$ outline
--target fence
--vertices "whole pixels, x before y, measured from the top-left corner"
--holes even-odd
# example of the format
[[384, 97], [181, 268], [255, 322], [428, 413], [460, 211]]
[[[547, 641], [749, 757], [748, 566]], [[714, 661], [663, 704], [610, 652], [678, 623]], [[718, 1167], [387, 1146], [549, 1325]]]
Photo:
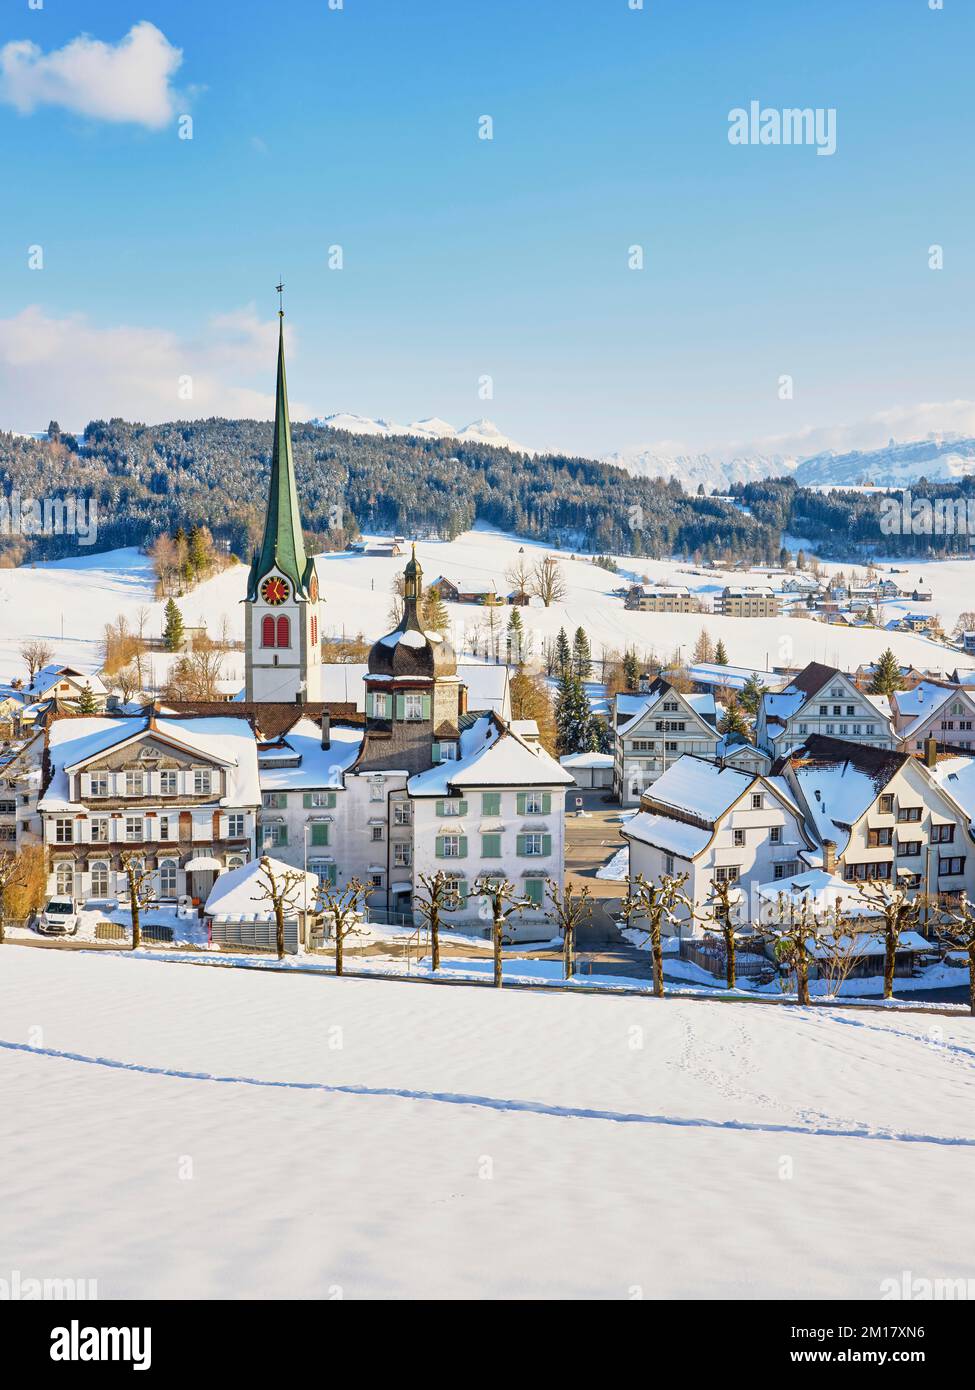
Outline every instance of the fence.
[[[727, 965], [724, 942], [720, 939], [690, 938], [680, 940], [680, 959], [693, 963], [716, 977], [725, 978]], [[736, 950], [736, 974], [743, 978], [773, 978], [776, 969], [758, 945], [738, 944]]]

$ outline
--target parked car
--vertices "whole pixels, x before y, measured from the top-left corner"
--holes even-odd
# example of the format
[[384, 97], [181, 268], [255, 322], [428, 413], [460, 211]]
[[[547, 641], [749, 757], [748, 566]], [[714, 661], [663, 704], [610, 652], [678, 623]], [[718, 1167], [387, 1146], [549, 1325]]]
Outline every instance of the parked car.
[[57, 897], [50, 900], [38, 918], [37, 928], [40, 933], [50, 935], [73, 935], [77, 933], [79, 925], [79, 917], [72, 898]]

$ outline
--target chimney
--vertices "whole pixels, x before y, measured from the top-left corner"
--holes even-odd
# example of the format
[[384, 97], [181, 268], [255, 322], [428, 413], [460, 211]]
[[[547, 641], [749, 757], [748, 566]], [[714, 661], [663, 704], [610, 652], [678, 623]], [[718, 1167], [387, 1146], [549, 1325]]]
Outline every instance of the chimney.
[[837, 847], [835, 842], [831, 840], [825, 840], [823, 848], [823, 863], [824, 871], [830, 874], [836, 873], [836, 857]]
[[323, 708], [321, 716], [321, 747], [326, 750], [330, 749], [330, 714], [328, 708]]
[[458, 695], [458, 716], [463, 715], [467, 713], [468, 707], [468, 689], [465, 684], [460, 684]]
[[933, 768], [937, 765], [937, 756], [938, 748], [937, 741], [934, 737], [930, 736], [924, 742], [923, 760], [926, 767]]
[[651, 679], [648, 672], [642, 672], [639, 677], [638, 688], [641, 693], [649, 692], [651, 684]]

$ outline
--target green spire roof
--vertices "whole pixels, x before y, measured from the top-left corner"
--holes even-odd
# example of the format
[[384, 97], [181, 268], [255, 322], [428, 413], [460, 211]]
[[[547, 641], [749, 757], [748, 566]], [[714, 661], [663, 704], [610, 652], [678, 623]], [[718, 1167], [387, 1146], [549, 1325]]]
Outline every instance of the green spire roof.
[[275, 568], [288, 577], [299, 594], [305, 591], [310, 565], [305, 553], [293, 461], [284, 356], [283, 319], [283, 313], [279, 317], [279, 339], [273, 448], [268, 502], [262, 544], [252, 563], [248, 596], [255, 597], [258, 583]]

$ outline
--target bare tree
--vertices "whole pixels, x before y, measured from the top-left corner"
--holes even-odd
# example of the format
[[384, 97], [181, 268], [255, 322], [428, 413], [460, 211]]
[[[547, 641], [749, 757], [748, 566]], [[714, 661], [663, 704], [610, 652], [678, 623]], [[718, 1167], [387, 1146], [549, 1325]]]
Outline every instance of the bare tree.
[[554, 879], [548, 878], [546, 882], [546, 889], [563, 942], [564, 979], [568, 980], [574, 975], [576, 942], [578, 928], [585, 922], [591, 920], [592, 913], [590, 889], [586, 885], [578, 893], [569, 884], [562, 890]]
[[546, 609], [566, 596], [567, 589], [560, 563], [555, 556], [549, 555], [538, 561], [532, 569], [530, 592], [541, 600]]
[[141, 911], [149, 907], [154, 897], [152, 886], [152, 873], [145, 868], [143, 860], [130, 851], [122, 855], [121, 863], [126, 879], [132, 923], [132, 950], [138, 949], [141, 945]]
[[452, 890], [454, 882], [443, 870], [438, 870], [432, 875], [422, 874], [418, 875], [425, 897], [415, 896], [413, 900], [430, 932], [431, 943], [432, 968], [435, 973], [439, 969], [440, 957], [439, 933], [442, 913], [446, 910], [448, 897]]
[[5, 941], [5, 923], [8, 906], [8, 893], [15, 888], [25, 887], [27, 882], [24, 866], [14, 852], [4, 851], [0, 853], [0, 945]]
[[39, 639], [25, 642], [20, 649], [20, 655], [28, 670], [28, 684], [32, 684], [37, 673], [52, 661], [54, 653], [51, 647], [45, 642]]
[[867, 902], [876, 906], [883, 921], [883, 935], [885, 947], [884, 978], [884, 999], [893, 997], [893, 985], [897, 952], [903, 932], [916, 926], [927, 900], [924, 895], [909, 896], [910, 890], [895, 885], [885, 880], [873, 880], [864, 884], [859, 895]]
[[351, 878], [343, 889], [339, 889], [327, 884], [320, 884], [318, 898], [321, 910], [327, 922], [330, 922], [335, 945], [335, 975], [342, 975], [344, 968], [344, 943], [347, 936], [361, 934], [362, 909], [361, 905], [367, 889], [357, 878]]
[[635, 918], [645, 920], [652, 954], [653, 988], [655, 996], [662, 997], [664, 992], [662, 930], [664, 923], [671, 925], [694, 918], [693, 901], [682, 891], [690, 875], [662, 875], [658, 884], [647, 881], [641, 873], [629, 882], [624, 915], [629, 926]]
[[305, 887], [305, 877], [303, 871], [288, 869], [276, 873], [268, 856], [265, 855], [259, 860], [259, 872], [258, 885], [261, 891], [255, 901], [269, 901], [274, 914], [276, 926], [276, 944], [278, 959], [283, 961], [285, 954], [285, 922], [288, 915], [297, 915], [299, 897]]
[[736, 910], [740, 897], [740, 891], [735, 888], [736, 898], [732, 898], [733, 884], [713, 879], [710, 885], [710, 894], [706, 901], [707, 913], [702, 924], [707, 935], [719, 935], [723, 942], [726, 966], [726, 983], [729, 990], [737, 988], [737, 940], [739, 928], [736, 918]]
[[109, 678], [110, 688], [118, 694], [123, 704], [129, 703], [135, 694], [141, 690], [140, 674], [135, 663], [117, 669]]
[[531, 592], [532, 568], [525, 554], [518, 554], [505, 571], [505, 580], [511, 587], [512, 592], [516, 594], [527, 594]]
[[956, 912], [944, 907], [940, 909], [942, 919], [936, 928], [939, 938], [951, 947], [964, 950], [968, 955], [970, 1013], [975, 1016], [975, 907], [963, 891]]
[[533, 906], [531, 900], [518, 894], [517, 886], [507, 880], [483, 876], [476, 881], [472, 895], [486, 898], [491, 905], [492, 917], [492, 933], [494, 952], [494, 987], [502, 988], [502, 947], [504, 943], [504, 931], [507, 920], [514, 913]]

